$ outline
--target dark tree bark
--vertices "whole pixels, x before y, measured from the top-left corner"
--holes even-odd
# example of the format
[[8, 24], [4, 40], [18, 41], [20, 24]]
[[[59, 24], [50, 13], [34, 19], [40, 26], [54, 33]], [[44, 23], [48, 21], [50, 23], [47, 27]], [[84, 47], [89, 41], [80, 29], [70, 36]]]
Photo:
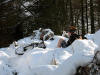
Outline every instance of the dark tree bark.
[[72, 0], [69, 0], [70, 12], [70, 24], [73, 25], [73, 11], [72, 4]]
[[98, 12], [98, 29], [100, 29], [100, 14]]
[[86, 1], [86, 22], [87, 34], [88, 32], [88, 9], [87, 0]]
[[81, 0], [81, 17], [82, 29], [82, 36], [83, 38], [85, 34], [85, 30], [84, 17], [84, 12], [83, 1], [85, 0]]
[[94, 22], [94, 11], [93, 0], [90, 0], [90, 11], [91, 23], [91, 33], [95, 33], [95, 29]]

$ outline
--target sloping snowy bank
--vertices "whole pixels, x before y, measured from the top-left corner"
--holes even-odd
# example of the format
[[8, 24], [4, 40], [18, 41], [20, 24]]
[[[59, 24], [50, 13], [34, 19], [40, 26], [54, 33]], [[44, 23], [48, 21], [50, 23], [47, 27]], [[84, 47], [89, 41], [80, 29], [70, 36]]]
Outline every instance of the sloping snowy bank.
[[[15, 54], [16, 49], [19, 49], [19, 51], [23, 50], [23, 47], [27, 46], [32, 43], [35, 42], [40, 42], [40, 40], [36, 39], [32, 39], [32, 36], [28, 37], [25, 38], [17, 41], [17, 45], [19, 45], [15, 47], [14, 43], [9, 46], [10, 47], [5, 48], [1, 48], [0, 51], [0, 75], [14, 75], [14, 71], [15, 72], [19, 75], [74, 75], [76, 71], [77, 67], [82, 66], [88, 65], [93, 59], [94, 56], [97, 49], [100, 50], [100, 39], [99, 41], [100, 35], [100, 31], [97, 32], [91, 36], [88, 37], [93, 39], [87, 40], [77, 40], [73, 42], [73, 44], [66, 48], [57, 48], [57, 43], [58, 41], [61, 37], [65, 39], [64, 37], [60, 36], [54, 36], [54, 40], [50, 40], [44, 41], [46, 48], [45, 49], [36, 47], [35, 48], [29, 47], [27, 51], [25, 51], [23, 55], [19, 55]], [[37, 37], [34, 38], [38, 38], [38, 34], [37, 33]], [[68, 40], [67, 38], [66, 40]], [[99, 56], [98, 57], [99, 59]]]
[[99, 30], [94, 34], [88, 34], [86, 35], [87, 39], [91, 40], [99, 47], [96, 49], [100, 51], [100, 30]]
[[[72, 46], [73, 46], [74, 53], [72, 55], [59, 65], [58, 64], [56, 69], [53, 65], [51, 69], [51, 66], [42, 66], [42, 69], [41, 66], [37, 68], [34, 68], [33, 71], [34, 73], [32, 74], [36, 75], [34, 74], [39, 75], [47, 75], [45, 74], [52, 75], [74, 75], [76, 71], [76, 68], [80, 66], [84, 66], [88, 64], [93, 60], [94, 54], [94, 50], [96, 47], [96, 46], [93, 42], [86, 40], [77, 40], [72, 44], [73, 45], [69, 47], [71, 50]], [[67, 51], [68, 48], [64, 49]], [[69, 53], [72, 53], [73, 51], [72, 52], [70, 51]], [[81, 48], [80, 46], [81, 44]], [[47, 68], [47, 72], [46, 70]]]

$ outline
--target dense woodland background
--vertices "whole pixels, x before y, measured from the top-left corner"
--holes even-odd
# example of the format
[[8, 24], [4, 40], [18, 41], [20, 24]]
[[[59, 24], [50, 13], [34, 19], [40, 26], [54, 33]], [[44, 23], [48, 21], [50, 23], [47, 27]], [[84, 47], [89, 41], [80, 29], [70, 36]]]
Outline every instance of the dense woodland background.
[[32, 31], [41, 28], [51, 28], [55, 33], [56, 34], [61, 34], [63, 30], [65, 30], [69, 25], [73, 25], [77, 26], [78, 30], [77, 33], [83, 35], [85, 35], [87, 33], [93, 33], [99, 29], [100, 29], [100, 0], [0, 0], [0, 47], [10, 46], [9, 45], [9, 44], [16, 40], [17, 40], [26, 36], [31, 35]]

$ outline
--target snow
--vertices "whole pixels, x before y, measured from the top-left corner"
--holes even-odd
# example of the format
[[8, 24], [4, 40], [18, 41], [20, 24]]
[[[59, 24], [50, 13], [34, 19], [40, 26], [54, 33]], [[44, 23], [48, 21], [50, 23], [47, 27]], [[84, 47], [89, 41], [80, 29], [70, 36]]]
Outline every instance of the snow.
[[24, 6], [29, 6], [30, 4], [30, 2], [26, 2], [25, 1]]
[[94, 34], [93, 40], [98, 46], [99, 51], [100, 50], [100, 30], [98, 31]]
[[[75, 74], [77, 66], [78, 67], [79, 66], [83, 66], [87, 64], [92, 61], [94, 54], [94, 50], [89, 50], [95, 48], [93, 47], [87, 47], [90, 45], [86, 45], [84, 44], [87, 44], [84, 42], [88, 42], [88, 44], [89, 44], [90, 41], [86, 40], [78, 40], [74, 42], [73, 45], [75, 45], [77, 41], [79, 44], [82, 44], [86, 46], [79, 49], [81, 50], [77, 51], [76, 52], [76, 49], [74, 54], [69, 53], [65, 53], [67, 54], [63, 56], [66, 57], [66, 56], [69, 58], [65, 58], [66, 60], [63, 59], [64, 61], [58, 65], [57, 66], [59, 67], [54, 68], [56, 67], [52, 66], [53, 70], [53, 72], [51, 68], [50, 69], [51, 66], [46, 65], [48, 66], [42, 66], [42, 69], [40, 65], [39, 67], [33, 69], [34, 75], [36, 74], [37, 75], [48, 75], [46, 74], [51, 75], [71, 75]], [[64, 58], [63, 57], [62, 54], [60, 59]], [[67, 48], [63, 51], [68, 52], [66, 51], [67, 49]], [[73, 48], [74, 50], [76, 48], [77, 50], [76, 46], [75, 48]], [[86, 52], [87, 48], [89, 48], [88, 51], [87, 50]], [[43, 71], [47, 70], [46, 71], [46, 72]], [[61, 50], [63, 50], [62, 48]], [[58, 52], [57, 54], [59, 54]], [[59, 58], [58, 59], [59, 61]]]
[[[94, 34], [89, 34], [85, 35], [89, 38], [86, 40], [87, 39], [81, 40], [79, 39], [74, 41], [69, 47], [65, 48], [57, 48], [57, 44], [59, 39], [62, 38], [66, 40], [66, 41], [69, 39], [62, 36], [54, 35], [54, 40], [51, 40], [49, 39], [45, 41], [44, 42], [46, 46], [46, 48], [45, 49], [36, 47], [32, 48], [33, 47], [29, 47], [27, 51], [25, 51], [24, 53], [23, 48], [29, 45], [34, 42], [42, 42], [39, 39], [40, 32], [37, 29], [36, 32], [36, 36], [34, 38], [31, 36], [24, 38], [12, 43], [9, 47], [5, 48], [1, 48], [0, 51], [0, 75], [13, 75], [14, 72], [17, 72], [18, 74], [19, 75], [74, 75], [76, 73], [76, 69], [80, 66], [84, 66], [88, 64], [92, 61], [94, 56], [97, 49], [100, 50], [100, 48], [97, 46], [100, 46], [100, 39], [99, 41], [100, 35], [100, 31], [98, 31]], [[19, 52], [23, 52], [23, 55], [19, 55], [15, 54], [16, 48]], [[100, 60], [100, 56], [98, 53], [97, 58], [98, 56], [98, 60]], [[14, 45], [16, 44], [17, 46]]]
[[86, 38], [90, 40], [94, 40], [93, 39], [94, 34], [89, 34], [89, 33], [85, 35]]
[[40, 0], [31, 0], [33, 1], [28, 1], [24, 2], [24, 6], [26, 6], [26, 7], [30, 5], [34, 5], [35, 1], [36, 2]]
[[8, 65], [10, 57], [10, 56], [3, 51], [0, 51], [0, 75], [14, 75], [12, 74], [12, 70], [9, 66], [8, 68], [9, 65]]
[[94, 34], [87, 34], [86, 37], [90, 40], [91, 40], [99, 47], [96, 49], [100, 51], [100, 30], [99, 30]]
[[12, 0], [6, 0], [1, 3], [6, 3]]
[[12, 70], [11, 68], [10, 68], [4, 63], [0, 61], [0, 75], [13, 75]]
[[27, 16], [31, 16], [31, 13], [29, 12], [25, 12], [26, 17]]

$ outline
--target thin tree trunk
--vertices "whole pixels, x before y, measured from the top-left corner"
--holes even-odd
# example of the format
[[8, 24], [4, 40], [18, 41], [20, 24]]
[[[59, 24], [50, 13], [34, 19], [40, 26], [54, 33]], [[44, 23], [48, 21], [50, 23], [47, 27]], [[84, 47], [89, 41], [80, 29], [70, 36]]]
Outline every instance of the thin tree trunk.
[[98, 12], [98, 29], [100, 29], [100, 14]]
[[69, 1], [70, 7], [70, 24], [73, 25], [73, 13], [72, 4], [72, 0]]
[[86, 22], [87, 26], [86, 24], [87, 28], [87, 34], [88, 32], [88, 11], [87, 0], [86, 1]]
[[91, 23], [91, 33], [95, 33], [95, 29], [94, 22], [94, 13], [93, 4], [93, 0], [90, 0], [90, 11]]
[[85, 30], [84, 17], [84, 9], [83, 4], [83, 0], [81, 0], [81, 15], [82, 19], [81, 17], [82, 29], [82, 36], [83, 38], [85, 34]]

